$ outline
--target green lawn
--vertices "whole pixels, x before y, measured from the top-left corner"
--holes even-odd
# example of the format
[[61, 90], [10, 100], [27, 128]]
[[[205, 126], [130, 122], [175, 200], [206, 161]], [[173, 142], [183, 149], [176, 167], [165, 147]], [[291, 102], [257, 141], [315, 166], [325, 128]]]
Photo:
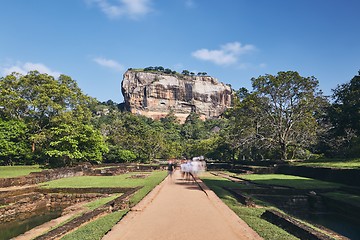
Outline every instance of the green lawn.
[[334, 199], [341, 202], [355, 206], [358, 208], [360, 208], [360, 196], [346, 193], [338, 192], [331, 192], [329, 193], [325, 193], [321, 195], [323, 195], [330, 198]]
[[91, 202], [85, 205], [88, 209], [93, 210], [109, 202], [122, 195], [123, 194], [114, 194], [108, 197], [104, 197]]
[[[102, 187], [131, 187], [142, 186], [146, 183], [148, 183], [160, 176], [164, 176], [165, 178], [166, 172], [164, 171], [153, 171], [148, 177], [144, 178], [129, 178], [133, 175], [137, 175], [142, 174], [137, 172], [118, 175], [116, 176], [82, 176], [66, 178], [59, 179], [40, 184], [44, 187], [49, 188], [79, 188]], [[149, 174], [148, 172], [143, 174]]]
[[[104, 177], [98, 176], [89, 176], [66, 178], [43, 183], [43, 187], [50, 188], [56, 188], [77, 187], [81, 188], [92, 187], [130, 187], [143, 186], [143, 188], [138, 191], [131, 197], [130, 202], [131, 206], [135, 205], [166, 177], [167, 173], [166, 171], [154, 171], [147, 177], [143, 179], [135, 178], [129, 178], [130, 176], [138, 173], [131, 173], [115, 176], [108, 176]], [[66, 235], [62, 239], [66, 240], [73, 239], [77, 239], [88, 240], [101, 239], [107, 231], [108, 231], [130, 210], [125, 208], [125, 210], [112, 213], [95, 220]], [[119, 195], [103, 198], [92, 202], [86, 205], [89, 209], [94, 209], [110, 201]]]
[[128, 178], [132, 175], [137, 175], [140, 173], [129, 173], [116, 176], [85, 176], [66, 178], [56, 180], [48, 182], [41, 184], [44, 188], [79, 188], [102, 187], [130, 187], [145, 186], [138, 191], [131, 199], [131, 205], [135, 205], [137, 203], [150, 191], [166, 177], [166, 171], [153, 171], [149, 176], [143, 179], [141, 178]]
[[309, 178], [280, 174], [250, 174], [246, 175], [237, 175], [244, 179], [249, 180], [255, 183], [261, 184], [281, 186], [287, 187], [291, 187], [299, 189], [310, 189], [337, 188], [341, 187], [341, 184], [334, 183], [317, 180]]
[[299, 239], [294, 236], [288, 233], [282, 229], [272, 224], [261, 218], [262, 213], [268, 208], [253, 208], [247, 207], [241, 204], [227, 191], [222, 188], [225, 187], [232, 188], [237, 187], [238, 189], [239, 184], [230, 181], [222, 178], [208, 175], [203, 175], [205, 176], [201, 177], [205, 184], [213, 190], [222, 200], [227, 206], [231, 209], [253, 229], [262, 237], [266, 240], [276, 240], [280, 239], [285, 240], [290, 240]]
[[339, 168], [360, 168], [360, 158], [355, 158], [357, 159], [325, 159], [309, 160], [300, 162], [296, 162], [292, 163], [293, 165], [300, 166], [305, 166], [320, 167]]
[[0, 178], [7, 178], [23, 176], [27, 175], [31, 172], [39, 172], [43, 170], [44, 169], [41, 169], [39, 165], [34, 165], [30, 166], [0, 166]]
[[81, 227], [75, 231], [68, 234], [61, 238], [63, 240], [76, 240], [80, 239], [83, 240], [95, 240], [99, 239], [100, 240], [119, 220], [129, 211], [127, 210], [123, 210], [125, 211], [120, 211], [111, 213], [96, 220], [85, 225]]

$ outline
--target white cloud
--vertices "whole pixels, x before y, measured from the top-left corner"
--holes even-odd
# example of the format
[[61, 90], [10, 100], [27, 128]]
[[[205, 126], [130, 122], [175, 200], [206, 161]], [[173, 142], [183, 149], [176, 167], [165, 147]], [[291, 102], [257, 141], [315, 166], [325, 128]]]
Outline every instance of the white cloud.
[[98, 58], [94, 58], [93, 61], [100, 65], [105, 67], [110, 68], [116, 71], [122, 71], [124, 70], [124, 66], [116, 61], [115, 60], [107, 59], [99, 57]]
[[2, 72], [4, 75], [8, 75], [14, 72], [19, 73], [23, 75], [26, 75], [29, 71], [33, 71], [35, 70], [41, 73], [45, 73], [56, 78], [60, 76], [61, 74], [60, 72], [54, 71], [45, 65], [41, 63], [34, 63], [28, 62], [24, 63], [18, 62], [17, 64], [10, 66], [6, 66], [2, 68]]
[[185, 2], [185, 6], [189, 8], [193, 8], [197, 6], [196, 5], [194, 1], [195, 0], [186, 0]]
[[228, 43], [219, 47], [221, 48], [217, 50], [201, 49], [196, 51], [192, 53], [192, 56], [201, 60], [208, 61], [212, 62], [218, 65], [226, 65], [238, 63], [239, 59], [240, 56], [254, 51], [255, 50], [256, 50], [255, 46], [249, 44], [245, 45], [240, 44], [242, 43], [236, 42], [231, 42], [233, 43]]
[[86, 0], [89, 4], [94, 3], [99, 7], [102, 12], [106, 14], [109, 18], [116, 18], [124, 16], [126, 16], [132, 19], [136, 19], [149, 13], [153, 10], [150, 6], [152, 0], [112, 0], [114, 1], [106, 0]]

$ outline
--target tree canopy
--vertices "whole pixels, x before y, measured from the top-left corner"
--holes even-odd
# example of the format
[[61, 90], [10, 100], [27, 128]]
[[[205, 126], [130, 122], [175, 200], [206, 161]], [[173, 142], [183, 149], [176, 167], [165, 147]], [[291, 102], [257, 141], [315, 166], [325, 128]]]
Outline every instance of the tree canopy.
[[[75, 165], [82, 162], [150, 162], [156, 159], [178, 158], [200, 156], [226, 161], [277, 159], [309, 158], [317, 155], [355, 157], [360, 157], [360, 109], [360, 76], [356, 76], [349, 82], [338, 86], [334, 91], [332, 103], [324, 97], [318, 88], [319, 83], [315, 77], [303, 77], [295, 71], [280, 72], [276, 75], [266, 75], [252, 78], [252, 91], [242, 87], [233, 95], [233, 105], [218, 119], [201, 120], [195, 110], [188, 116], [184, 124], [180, 124], [174, 113], [170, 111], [167, 116], [159, 120], [154, 120], [122, 111], [121, 105], [112, 101], [100, 102], [84, 94], [71, 77], [62, 74], [57, 80], [51, 76], [33, 71], [25, 75], [14, 73], [0, 79], [0, 164], [47, 164], [54, 167]], [[162, 71], [170, 74], [171, 70], [160, 67], [149, 67], [147, 71]], [[185, 69], [182, 74], [195, 75]], [[199, 76], [207, 73], [198, 73]]]

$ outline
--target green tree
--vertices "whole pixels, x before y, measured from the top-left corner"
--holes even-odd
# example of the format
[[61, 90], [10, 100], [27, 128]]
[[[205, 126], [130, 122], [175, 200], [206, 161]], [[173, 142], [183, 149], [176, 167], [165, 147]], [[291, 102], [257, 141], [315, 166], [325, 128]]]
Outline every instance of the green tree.
[[30, 151], [29, 147], [30, 143], [26, 138], [27, 128], [24, 122], [17, 120], [5, 120], [0, 118], [0, 164], [5, 165], [11, 165], [15, 163], [30, 163], [26, 161], [29, 159]]
[[49, 130], [50, 138], [49, 146], [44, 153], [48, 157], [50, 166], [71, 166], [79, 162], [96, 161], [102, 161], [102, 155], [108, 151], [108, 149], [103, 140], [102, 136], [99, 131], [93, 129], [93, 127], [89, 125], [73, 123], [75, 124], [62, 124]]
[[344, 156], [356, 157], [360, 156], [360, 107], [360, 77], [358, 74], [347, 83], [338, 86], [333, 92], [333, 96], [334, 102], [329, 109], [329, 117], [332, 127], [329, 138], [332, 140], [328, 144], [331, 151]]
[[[266, 148], [267, 145], [258, 138], [260, 123], [262, 119], [262, 115], [259, 110], [259, 100], [255, 94], [250, 94], [247, 89], [243, 88], [235, 93], [233, 101], [233, 108], [230, 109], [224, 114], [228, 120], [227, 123], [220, 133], [220, 136], [223, 143], [220, 145], [223, 149], [226, 145], [227, 152], [231, 154], [231, 160], [234, 161], [240, 158], [253, 159], [257, 158], [262, 149]], [[264, 131], [265, 127], [261, 130]], [[263, 158], [261, 153], [260, 156]]]
[[261, 117], [259, 124], [256, 131], [257, 137], [265, 141], [273, 147], [279, 152], [280, 158], [284, 160], [288, 159], [289, 147], [294, 151], [308, 147], [316, 141], [316, 134], [318, 125], [316, 119], [317, 112], [321, 111], [321, 107], [326, 101], [322, 94], [318, 89], [318, 82], [316, 78], [312, 77], [302, 77], [297, 72], [291, 71], [279, 72], [277, 76], [269, 75], [261, 76], [257, 78], [252, 78], [252, 85], [254, 89], [254, 93], [257, 98], [257, 110]]
[[184, 70], [183, 69], [182, 74], [187, 76], [190, 75], [190, 71], [186, 70]]
[[[0, 79], [0, 109], [1, 117], [5, 119], [16, 119], [22, 121], [26, 124], [29, 133], [28, 138], [32, 143], [27, 146], [33, 151], [33, 159], [44, 159], [51, 151], [51, 156], [61, 156], [60, 152], [69, 151], [68, 157], [71, 159], [78, 159], [79, 155], [73, 142], [63, 146], [55, 143], [66, 139], [58, 140], [59, 134], [64, 137], [67, 133], [70, 140], [76, 135], [80, 135], [86, 125], [90, 124], [91, 112], [89, 107], [95, 100], [83, 94], [75, 81], [68, 76], [62, 75], [57, 79], [46, 74], [41, 74], [36, 71], [31, 71], [27, 75], [23, 75], [14, 73], [5, 77]], [[95, 149], [100, 146], [93, 146]], [[74, 123], [78, 124], [75, 128]], [[66, 145], [69, 149], [65, 149]]]

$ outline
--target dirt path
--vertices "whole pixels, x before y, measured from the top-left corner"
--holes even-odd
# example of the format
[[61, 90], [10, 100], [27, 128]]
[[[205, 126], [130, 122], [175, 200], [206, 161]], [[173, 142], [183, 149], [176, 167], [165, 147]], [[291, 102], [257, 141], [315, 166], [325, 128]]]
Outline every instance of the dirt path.
[[168, 178], [158, 186], [115, 226], [102, 240], [122, 239], [141, 240], [193, 240], [204, 239], [209, 240], [262, 239], [253, 230], [234, 213], [211, 191], [202, 183], [200, 183], [204, 190], [203, 192], [197, 184], [184, 182], [181, 178], [179, 171], [176, 171], [172, 180]]

